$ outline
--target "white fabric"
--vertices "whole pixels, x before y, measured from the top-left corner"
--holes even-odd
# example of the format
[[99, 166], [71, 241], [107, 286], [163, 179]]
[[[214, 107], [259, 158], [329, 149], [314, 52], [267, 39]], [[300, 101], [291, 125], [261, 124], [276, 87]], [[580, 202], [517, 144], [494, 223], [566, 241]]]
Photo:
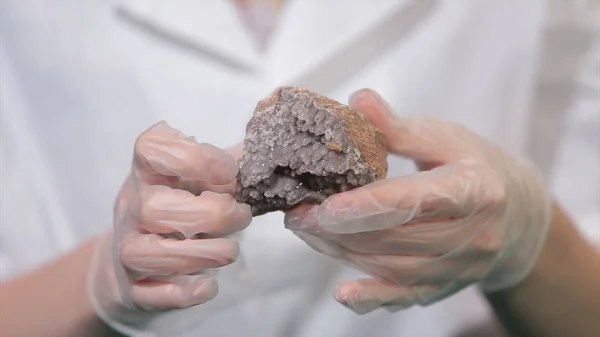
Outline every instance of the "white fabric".
[[558, 149], [552, 177], [553, 177], [551, 188], [579, 226], [581, 233], [600, 248], [600, 112], [600, 31], [596, 26], [596, 33], [588, 52], [581, 65], [577, 70], [575, 82], [578, 89], [565, 117], [565, 122], [564, 140]]
[[[27, 104], [24, 100], [19, 83], [13, 73], [12, 65], [5, 52], [5, 47], [0, 41], [0, 108], [2, 112], [0, 119], [0, 234], [0, 280], [4, 280], [54, 258], [57, 253], [65, 253], [76, 244], [76, 240], [67, 225], [67, 219], [60, 201], [56, 196], [60, 193], [52, 178], [53, 173], [40, 149], [40, 145], [36, 135], [28, 130], [30, 124]], [[46, 244], [31, 246], [29, 242], [44, 242]]]
[[[161, 118], [199, 140], [225, 147], [239, 141], [257, 100], [280, 84], [300, 84], [344, 102], [354, 90], [370, 86], [386, 97], [397, 111], [439, 117], [459, 122], [516, 153], [525, 152], [530, 127], [529, 108], [545, 10], [545, 0], [364, 1], [360, 0], [295, 0], [286, 5], [270, 48], [262, 55], [255, 50], [229, 1], [153, 0], [90, 1], [12, 0], [0, 2], [1, 40], [15, 80], [6, 81], [2, 70], [2, 179], [0, 247], [3, 277], [7, 279], [32, 269], [110, 227], [113, 200], [129, 168], [134, 137]], [[394, 314], [380, 312], [358, 317], [331, 299], [334, 284], [361, 275], [313, 252], [284, 228], [281, 214], [257, 218], [241, 238], [241, 259], [220, 274], [220, 296], [200, 309], [195, 331], [188, 331], [188, 336], [359, 336], [457, 336], [490, 318], [490, 309], [472, 288], [431, 307], [417, 308]], [[557, 162], [556, 180], [564, 179], [578, 189], [558, 188], [558, 198], [571, 206], [572, 212], [598, 212], [598, 206], [579, 211], [577, 196], [595, 187], [598, 171], [576, 175], [563, 155]], [[598, 155], [597, 144], [574, 140], [586, 135], [577, 131], [565, 134], [575, 141], [561, 152], [577, 157]], [[391, 162], [391, 175], [412, 171], [412, 166], [402, 160]], [[16, 101], [19, 105], [8, 105], [10, 96]]]

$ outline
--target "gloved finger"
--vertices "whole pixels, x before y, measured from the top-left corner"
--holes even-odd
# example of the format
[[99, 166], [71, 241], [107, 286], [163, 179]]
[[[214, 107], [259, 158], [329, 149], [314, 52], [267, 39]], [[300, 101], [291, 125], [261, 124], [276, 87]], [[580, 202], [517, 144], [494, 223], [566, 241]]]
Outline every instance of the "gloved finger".
[[131, 297], [134, 304], [146, 310], [153, 311], [157, 311], [177, 309], [182, 309], [207, 302], [215, 298], [218, 292], [218, 286], [215, 280], [209, 275], [184, 275], [176, 278], [169, 282], [141, 281], [135, 283], [132, 288], [131, 293]]
[[414, 305], [425, 306], [429, 305], [444, 299], [463, 289], [465, 286], [458, 283], [449, 283], [443, 286], [429, 286], [425, 285], [405, 286], [396, 285], [390, 282], [372, 279], [364, 279], [342, 283], [337, 287], [334, 296], [342, 304], [350, 308], [354, 311], [360, 314], [369, 312], [379, 308], [382, 308], [390, 312], [395, 312], [409, 308]]
[[[378, 181], [363, 187], [331, 196], [320, 205], [317, 215], [317, 222], [324, 230], [336, 233], [355, 233], [387, 229], [408, 223], [425, 220], [464, 217], [474, 213], [480, 208], [486, 195], [492, 188], [485, 179], [485, 175], [477, 173], [480, 167], [460, 164], [454, 164], [435, 169], [431, 171], [421, 172], [407, 176], [396, 177]], [[502, 191], [498, 188], [497, 192], [500, 199]]]
[[[217, 185], [202, 181], [191, 181], [183, 182], [182, 189], [187, 190], [196, 195], [199, 195], [203, 191], [210, 191], [218, 193], [223, 193], [227, 194], [234, 195], [235, 191], [236, 184], [236, 180], [234, 180], [229, 183], [222, 185]], [[237, 161], [241, 158], [243, 149], [243, 143], [239, 143], [224, 150], [230, 155]]]
[[370, 254], [439, 256], [452, 251], [459, 247], [467, 246], [468, 254], [496, 253], [501, 246], [498, 235], [489, 232], [491, 222], [496, 221], [492, 218], [477, 215], [472, 217], [431, 221], [412, 223], [390, 229], [347, 234], [339, 234], [330, 232], [323, 229], [318, 225], [316, 217], [318, 206], [310, 205], [301, 205], [285, 213], [284, 222], [287, 229], [305, 232], [319, 237], [339, 246], [357, 253]]
[[394, 311], [396, 311], [409, 308], [414, 305], [422, 305], [422, 299], [439, 292], [438, 287], [434, 286], [401, 286], [385, 281], [381, 281], [373, 279], [361, 279], [353, 281], [347, 282], [338, 285], [334, 293], [334, 298], [341, 304], [347, 307], [358, 314], [365, 314], [379, 308], [389, 308]]
[[[218, 193], [223, 193], [227, 194], [234, 195], [237, 181], [233, 180], [227, 184], [217, 185], [207, 182], [199, 180], [192, 181], [182, 181], [180, 188], [187, 190], [196, 195], [199, 195], [203, 191], [210, 191]], [[224, 150], [237, 162], [241, 158], [243, 150], [243, 143], [240, 143], [226, 149]]]
[[225, 266], [234, 262], [240, 253], [238, 243], [232, 240], [223, 238], [192, 240], [181, 240], [167, 239], [151, 234], [137, 234], [129, 237], [121, 244], [120, 255], [121, 262], [133, 279], [142, 279], [152, 276], [165, 276], [190, 274], [209, 269]]
[[363, 89], [353, 94], [350, 98], [350, 105], [367, 116], [373, 125], [379, 129], [385, 134], [388, 151], [392, 153], [413, 159], [418, 162], [428, 163], [429, 168], [442, 164], [458, 160], [473, 153], [473, 146], [481, 142], [472, 133], [462, 132], [462, 126], [444, 121], [429, 118], [405, 117], [397, 116], [387, 102], [373, 90]]
[[442, 285], [459, 280], [463, 284], [470, 284], [480, 279], [487, 273], [490, 261], [494, 258], [495, 254], [473, 254], [464, 252], [463, 247], [457, 247], [456, 250], [442, 256], [387, 255], [383, 254], [364, 254], [353, 252], [321, 238], [304, 232], [293, 232], [310, 247], [318, 252], [339, 260], [347, 265], [376, 277], [388, 280], [400, 285]]
[[458, 281], [462, 284], [468, 285], [478, 281], [487, 273], [492, 256], [479, 256], [471, 254], [456, 256], [446, 255], [438, 257], [424, 256], [394, 255], [359, 254], [346, 251], [343, 258], [348, 264], [373, 276], [406, 286], [423, 285], [443, 286], [449, 283]]
[[196, 196], [201, 194], [202, 192], [209, 191], [217, 193], [224, 194], [234, 195], [235, 191], [236, 182], [235, 180], [228, 183], [227, 184], [217, 185], [202, 181], [197, 180], [195, 181], [182, 181], [176, 186], [173, 187], [176, 188], [188, 191]]
[[319, 229], [318, 225], [311, 224], [310, 218], [316, 219], [312, 214], [316, 213], [316, 207], [306, 212], [298, 214], [298, 210], [294, 210], [292, 214], [286, 214], [286, 219], [293, 217], [297, 224], [295, 229], [315, 235], [339, 246], [354, 252], [363, 254], [416, 255], [439, 256], [449, 252], [473, 239], [479, 230], [477, 223], [463, 219], [438, 221], [423, 223], [417, 223], [386, 230], [371, 231], [353, 234], [341, 234], [333, 233]]
[[184, 190], [173, 189], [163, 186], [147, 186], [142, 193], [142, 199], [137, 207], [133, 207], [134, 214], [139, 221], [139, 231], [159, 234], [182, 233], [187, 239], [199, 234], [205, 234], [211, 236], [225, 236], [241, 230], [247, 227], [252, 219], [249, 205], [238, 203], [230, 194], [220, 194], [208, 191], [196, 196]]
[[313, 234], [321, 233], [323, 230], [319, 225], [317, 221], [317, 215], [319, 207], [318, 205], [306, 204], [300, 204], [292, 209], [285, 212], [284, 221], [285, 228], [289, 230], [296, 231], [301, 231]]
[[[196, 195], [198, 195], [203, 191], [210, 191], [218, 193], [224, 193], [234, 195], [237, 181], [235, 180], [223, 185], [217, 185], [202, 181], [192, 181], [184, 182], [183, 188], [191, 192]], [[239, 143], [224, 150], [237, 162], [242, 156], [243, 148], [243, 143]]]
[[224, 185], [234, 181], [238, 171], [237, 164], [233, 158], [224, 151], [210, 144], [199, 144], [191, 137], [187, 137], [180, 132], [172, 128], [164, 121], [153, 126], [139, 136], [135, 143], [132, 173], [136, 178], [150, 185], [163, 185], [177, 188], [181, 181], [201, 181], [216, 185]]

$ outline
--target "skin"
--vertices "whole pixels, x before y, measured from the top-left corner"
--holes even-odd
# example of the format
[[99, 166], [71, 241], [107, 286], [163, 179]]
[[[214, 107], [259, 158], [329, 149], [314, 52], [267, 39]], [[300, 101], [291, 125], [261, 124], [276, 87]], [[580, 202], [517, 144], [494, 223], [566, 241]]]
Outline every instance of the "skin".
[[41, 336], [56, 337], [68, 337], [83, 336], [96, 337], [121, 336], [110, 329], [97, 317], [88, 299], [86, 291], [86, 281], [87, 267], [90, 263], [94, 248], [94, 241], [90, 241], [63, 257], [39, 269], [10, 281], [0, 286], [0, 328], [2, 337], [37, 337]]
[[566, 336], [587, 337], [597, 336], [600, 329], [600, 254], [579, 235], [572, 223], [565, 215], [558, 205], [554, 206], [554, 218], [548, 236], [547, 241], [535, 266], [531, 273], [522, 283], [515, 287], [487, 295], [489, 301], [511, 336], [536, 336], [553, 337]]

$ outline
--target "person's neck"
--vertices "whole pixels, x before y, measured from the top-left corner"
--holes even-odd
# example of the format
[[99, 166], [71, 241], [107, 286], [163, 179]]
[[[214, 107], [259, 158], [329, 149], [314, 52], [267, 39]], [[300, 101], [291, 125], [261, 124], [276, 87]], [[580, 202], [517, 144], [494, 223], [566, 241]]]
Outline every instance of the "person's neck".
[[271, 5], [279, 10], [285, 1], [286, 0], [232, 0], [239, 6], [257, 5], [260, 4]]
[[241, 20], [246, 27], [252, 34], [257, 44], [257, 47], [262, 50], [267, 46], [269, 38], [277, 23], [283, 4], [286, 0], [234, 0]]

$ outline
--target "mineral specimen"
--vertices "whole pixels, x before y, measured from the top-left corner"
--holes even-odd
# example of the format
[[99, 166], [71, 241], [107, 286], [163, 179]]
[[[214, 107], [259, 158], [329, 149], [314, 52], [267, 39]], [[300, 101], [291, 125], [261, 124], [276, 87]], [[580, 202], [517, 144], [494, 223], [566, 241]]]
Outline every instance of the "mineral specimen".
[[319, 204], [333, 194], [353, 189], [384, 178], [387, 173], [385, 139], [382, 133], [370, 124], [366, 117], [349, 107], [325, 97], [301, 88], [291, 87], [281, 87], [257, 104], [255, 114], [246, 127], [243, 155], [239, 162], [240, 169], [237, 179], [236, 200], [250, 205], [254, 216], [278, 210], [288, 210], [301, 203]]

